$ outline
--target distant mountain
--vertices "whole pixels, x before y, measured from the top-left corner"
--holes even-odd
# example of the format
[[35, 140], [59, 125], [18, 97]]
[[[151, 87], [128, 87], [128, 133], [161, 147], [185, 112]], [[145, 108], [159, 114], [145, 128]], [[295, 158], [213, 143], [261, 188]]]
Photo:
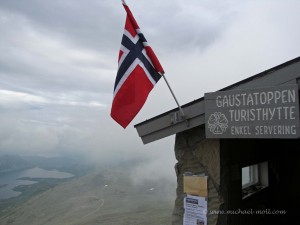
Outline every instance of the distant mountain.
[[22, 158], [29, 162], [36, 167], [42, 168], [46, 170], [51, 170], [55, 169], [64, 172], [68, 172], [73, 174], [76, 176], [80, 176], [87, 173], [87, 171], [92, 170], [94, 166], [89, 164], [85, 163], [83, 159], [75, 156], [70, 155], [66, 156], [49, 157], [35, 156], [25, 156]]
[[0, 173], [4, 172], [8, 172], [25, 169], [30, 168], [34, 167], [33, 166], [31, 163], [21, 157], [17, 155], [3, 155], [5, 156], [0, 156]]

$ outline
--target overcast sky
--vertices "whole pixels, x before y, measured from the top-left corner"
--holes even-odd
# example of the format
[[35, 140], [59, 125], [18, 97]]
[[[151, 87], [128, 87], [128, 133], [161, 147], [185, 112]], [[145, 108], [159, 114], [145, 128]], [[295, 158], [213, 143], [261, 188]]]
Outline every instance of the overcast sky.
[[[160, 166], [163, 161], [165, 166], [172, 169], [175, 162], [173, 151], [174, 136], [144, 146], [133, 125], [177, 107], [164, 81], [160, 80], [151, 93], [145, 105], [129, 127], [125, 130], [110, 118], [110, 112], [114, 82], [117, 71], [117, 59], [126, 16], [120, 0], [53, 0], [49, 1], [33, 0], [0, 0], [0, 152], [23, 153], [50, 155], [73, 152], [81, 153], [94, 159], [125, 159], [133, 157], [149, 157], [154, 166]], [[165, 70], [169, 81], [180, 103], [184, 104], [203, 96], [205, 92], [212, 92], [299, 56], [300, 50], [299, 40], [300, 0], [191, 0], [187, 1], [173, 0], [154, 0], [150, 1], [126, 0], [148, 41], [156, 53]]]

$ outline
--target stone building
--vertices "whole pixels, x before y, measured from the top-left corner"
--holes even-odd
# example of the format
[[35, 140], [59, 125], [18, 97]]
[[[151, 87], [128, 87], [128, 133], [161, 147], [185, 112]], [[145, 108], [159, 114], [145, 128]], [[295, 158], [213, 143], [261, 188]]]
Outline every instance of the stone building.
[[199, 99], [182, 106], [186, 116], [182, 117], [178, 108], [171, 110], [135, 126], [141, 139], [145, 144], [171, 135], [176, 134], [175, 147], [175, 155], [178, 162], [175, 166], [177, 178], [177, 194], [173, 214], [173, 225], [182, 224], [184, 211], [183, 206], [183, 174], [188, 171], [195, 174], [204, 173], [208, 176], [208, 225], [246, 224], [297, 224], [292, 221], [298, 221], [298, 216], [300, 201], [299, 182], [300, 166], [299, 94], [300, 80], [300, 57], [292, 60], [224, 88], [218, 92], [210, 93]]

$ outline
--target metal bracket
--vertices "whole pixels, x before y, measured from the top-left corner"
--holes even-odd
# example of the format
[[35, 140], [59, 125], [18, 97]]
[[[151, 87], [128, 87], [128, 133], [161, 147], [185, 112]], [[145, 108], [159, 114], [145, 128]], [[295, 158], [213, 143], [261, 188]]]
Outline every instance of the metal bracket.
[[190, 125], [188, 119], [186, 115], [183, 116], [178, 110], [177, 112], [171, 113], [170, 116], [170, 121], [172, 125], [185, 121], [188, 128]]

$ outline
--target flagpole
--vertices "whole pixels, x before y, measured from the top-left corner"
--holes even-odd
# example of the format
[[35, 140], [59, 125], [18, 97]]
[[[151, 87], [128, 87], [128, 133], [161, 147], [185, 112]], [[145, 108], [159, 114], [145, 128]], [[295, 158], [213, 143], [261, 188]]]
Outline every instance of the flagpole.
[[160, 73], [160, 74], [164, 79], [174, 99], [177, 105], [178, 106], [183, 118], [185, 117], [185, 114], [176, 97], [168, 81], [163, 73]]

